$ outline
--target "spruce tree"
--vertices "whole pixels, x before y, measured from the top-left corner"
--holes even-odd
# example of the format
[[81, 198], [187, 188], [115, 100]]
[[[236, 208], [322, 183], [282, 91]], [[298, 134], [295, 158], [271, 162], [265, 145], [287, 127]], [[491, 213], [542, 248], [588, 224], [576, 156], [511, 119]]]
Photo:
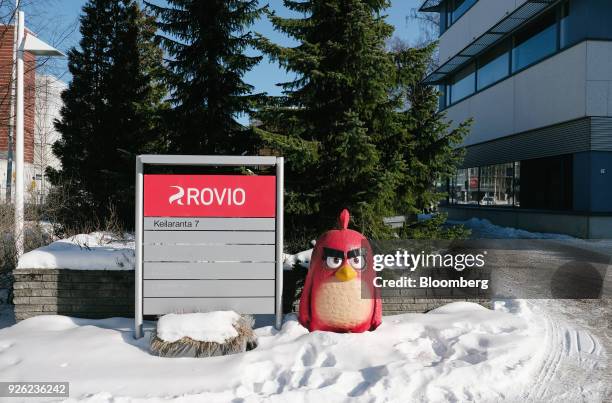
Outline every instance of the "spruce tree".
[[420, 212], [437, 204], [445, 195], [434, 188], [434, 181], [444, 182], [449, 179], [463, 158], [463, 151], [458, 147], [469, 129], [470, 121], [462, 122], [453, 129], [445, 116], [438, 108], [439, 94], [436, 88], [424, 83], [435, 47], [435, 43], [421, 48], [401, 47], [393, 51], [398, 73], [398, 81], [397, 94], [405, 107], [397, 112], [401, 130], [398, 143], [393, 142], [389, 143], [394, 149], [399, 151], [401, 160], [406, 162], [402, 175], [404, 179], [398, 189], [398, 208], [409, 205], [413, 212]]
[[287, 70], [295, 74], [296, 79], [282, 85], [284, 96], [263, 107], [257, 118], [263, 123], [258, 132], [264, 143], [287, 155], [287, 215], [288, 227], [310, 236], [334, 223], [341, 208], [350, 208], [355, 225], [368, 235], [381, 235], [387, 231], [382, 222], [382, 217], [391, 214], [394, 172], [384, 169], [377, 143], [386, 136], [383, 131], [393, 118], [394, 106], [389, 97], [394, 81], [395, 72], [391, 57], [384, 46], [394, 30], [380, 14], [389, 3], [384, 0], [307, 0], [301, 1], [283, 1], [286, 7], [296, 12], [304, 14], [304, 18], [282, 18], [273, 14], [268, 15], [276, 29], [296, 39], [300, 43], [295, 47], [283, 47], [261, 37], [261, 49]]
[[73, 79], [62, 96], [63, 104], [56, 127], [62, 136], [52, 149], [63, 165], [59, 170], [49, 169], [48, 175], [52, 183], [57, 186], [56, 196], [60, 197], [61, 208], [58, 219], [67, 226], [99, 223], [115, 213], [120, 223], [128, 227], [133, 226], [134, 204], [134, 179], [135, 155], [155, 151], [160, 145], [158, 117], [166, 90], [160, 83], [162, 52], [154, 43], [155, 25], [151, 18], [144, 14], [135, 0], [89, 0], [84, 7], [80, 22], [81, 39], [79, 48], [70, 49], [68, 56], [68, 66]]
[[[409, 216], [434, 209], [446, 194], [435, 187], [436, 182], [444, 185], [455, 172], [463, 157], [463, 149], [458, 147], [467, 133], [472, 121], [461, 122], [453, 128], [443, 112], [439, 111], [438, 103], [440, 94], [436, 88], [425, 83], [424, 80], [433, 64], [432, 59], [436, 48], [435, 44], [414, 48], [400, 43], [392, 50], [397, 71], [397, 86], [394, 94], [403, 106], [397, 113], [397, 135], [390, 138], [387, 144], [388, 155], [386, 159], [396, 158], [402, 162], [399, 172], [401, 178], [396, 189], [395, 210], [400, 214]], [[409, 222], [404, 230], [404, 236], [410, 238], [441, 238], [456, 237], [462, 234], [459, 229], [449, 230], [441, 228], [446, 218], [441, 216], [426, 223]]]
[[158, 36], [168, 56], [167, 63], [166, 80], [171, 92], [172, 110], [166, 115], [170, 129], [169, 152], [196, 154], [240, 154], [248, 149], [249, 132], [237, 120], [238, 115], [249, 113], [258, 97], [252, 94], [253, 87], [243, 81], [242, 76], [260, 61], [261, 57], [249, 57], [245, 52], [247, 47], [254, 44], [254, 37], [246, 28], [263, 12], [258, 6], [258, 0], [167, 0], [167, 7], [145, 2], [157, 17], [158, 27], [162, 34]]

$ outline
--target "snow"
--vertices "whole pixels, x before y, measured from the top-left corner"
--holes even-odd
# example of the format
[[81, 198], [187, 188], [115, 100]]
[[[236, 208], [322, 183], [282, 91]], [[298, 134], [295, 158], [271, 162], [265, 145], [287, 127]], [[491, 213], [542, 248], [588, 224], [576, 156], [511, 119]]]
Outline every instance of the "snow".
[[[108, 232], [94, 232], [89, 234], [80, 234], [69, 238], [56, 241], [47, 246], [36, 249], [25, 254], [19, 260], [17, 269], [62, 269], [85, 270], [134, 270], [135, 249], [134, 234], [126, 234], [120, 238]], [[312, 248], [295, 254], [283, 254], [283, 270], [292, 270], [296, 263], [305, 268], [309, 267]]]
[[166, 314], [159, 319], [157, 325], [157, 337], [167, 342], [171, 343], [187, 337], [197, 341], [206, 342], [212, 342], [222, 344], [227, 340], [239, 336], [233, 325], [240, 319], [240, 315], [233, 311], [215, 311], [213, 312], [177, 314]]
[[572, 240], [577, 239], [571, 236], [562, 234], [529, 232], [525, 230], [509, 227], [504, 227], [492, 224], [488, 219], [471, 218], [465, 221], [446, 220], [448, 224], [457, 225], [462, 225], [472, 230], [472, 237], [478, 239], [486, 238], [487, 239], [543, 239], [566, 240]]
[[[546, 390], [540, 388], [550, 383], [550, 371], [569, 358], [579, 366], [589, 357], [604, 354], [601, 344], [587, 332], [577, 333], [571, 355], [567, 355], [563, 336], [570, 326], [556, 320], [553, 327], [559, 338], [551, 338], [552, 320], [541, 314], [535, 315], [526, 302], [498, 303], [493, 311], [471, 303], [457, 301], [426, 314], [407, 314], [385, 317], [377, 331], [358, 334], [310, 333], [297, 322], [294, 315], [287, 315], [280, 331], [270, 327], [256, 329], [259, 345], [253, 351], [223, 357], [199, 358], [162, 358], [148, 354], [149, 333], [141, 340], [133, 340], [130, 319], [87, 320], [58, 316], [43, 316], [32, 318], [0, 331], [0, 379], [7, 381], [41, 380], [70, 382], [71, 401], [101, 402], [136, 401], [225, 402], [230, 401], [259, 402], [392, 401], [514, 401], [525, 400], [546, 401]], [[601, 398], [602, 385], [584, 383], [579, 385], [582, 395], [570, 394], [570, 401], [585, 401], [582, 397]]]
[[94, 232], [89, 234], [80, 234], [69, 238], [56, 241], [44, 247], [38, 248], [23, 255], [19, 260], [17, 269], [63, 269], [86, 270], [134, 270], [134, 234], [126, 234], [120, 238], [108, 232]]
[[292, 270], [296, 264], [297, 264], [303, 268], [308, 269], [310, 262], [313, 249], [309, 249], [292, 255], [290, 254], [283, 254], [283, 270]]

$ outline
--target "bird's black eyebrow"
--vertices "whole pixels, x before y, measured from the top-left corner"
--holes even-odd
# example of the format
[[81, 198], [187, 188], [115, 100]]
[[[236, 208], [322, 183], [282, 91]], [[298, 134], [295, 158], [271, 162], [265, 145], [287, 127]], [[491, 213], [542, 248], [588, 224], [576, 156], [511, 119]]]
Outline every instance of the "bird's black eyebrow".
[[329, 248], [324, 247], [323, 250], [323, 259], [325, 259], [328, 257], [334, 257], [342, 259], [344, 259], [344, 252], [340, 250]]
[[348, 251], [347, 256], [349, 258], [360, 256], [366, 256], [366, 249], [364, 248], [358, 248], [356, 249], [355, 249]]

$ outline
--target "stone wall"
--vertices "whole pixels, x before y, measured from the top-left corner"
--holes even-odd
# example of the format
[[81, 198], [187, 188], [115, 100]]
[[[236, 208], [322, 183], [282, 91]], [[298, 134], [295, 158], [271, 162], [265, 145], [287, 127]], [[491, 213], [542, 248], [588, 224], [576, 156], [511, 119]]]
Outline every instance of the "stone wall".
[[76, 270], [50, 269], [19, 269], [14, 271], [14, 294], [15, 316], [17, 321], [39, 315], [58, 314], [75, 317], [94, 318], [101, 318], [118, 316], [133, 317], [134, 313], [134, 271]]
[[[54, 269], [19, 269], [14, 271], [14, 292], [15, 316], [18, 321], [39, 315], [59, 314], [68, 316], [90, 318], [121, 317], [134, 317], [134, 271], [76, 270]], [[490, 300], [485, 298], [443, 298], [427, 295], [425, 290], [403, 290], [385, 290], [383, 297], [383, 314], [388, 315], [425, 312], [451, 302], [462, 301], [476, 302], [486, 307], [491, 307]], [[299, 291], [295, 288], [300, 272], [284, 271], [284, 312], [297, 311], [299, 301], [295, 296]]]
[[[471, 297], [463, 297], [445, 298], [425, 295], [419, 296], [414, 296], [414, 290], [404, 289], [399, 290], [385, 290], [385, 294], [382, 298], [383, 304], [383, 315], [393, 315], [405, 313], [419, 313], [426, 312], [452, 302], [464, 301], [477, 303], [488, 308], [492, 308], [491, 300], [487, 298]], [[396, 295], [388, 295], [391, 293]]]
[[[475, 295], [451, 295], [440, 296], [430, 295], [433, 292], [429, 289], [399, 289], [391, 290], [385, 289], [382, 296], [383, 308], [383, 315], [393, 315], [405, 313], [423, 313], [452, 302], [464, 301], [477, 303], [488, 308], [492, 308], [491, 300], [478, 292], [472, 293]], [[301, 291], [301, 284], [306, 274], [306, 269], [300, 269], [284, 272], [284, 283], [283, 310], [286, 312], [298, 312], [299, 302], [298, 296]]]

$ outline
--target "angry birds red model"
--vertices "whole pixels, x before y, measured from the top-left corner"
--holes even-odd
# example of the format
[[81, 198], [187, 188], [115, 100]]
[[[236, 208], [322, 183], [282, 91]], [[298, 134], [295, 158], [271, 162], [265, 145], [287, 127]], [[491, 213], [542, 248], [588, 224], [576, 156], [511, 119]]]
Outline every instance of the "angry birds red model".
[[382, 309], [379, 291], [373, 284], [374, 276], [372, 249], [367, 239], [360, 233], [348, 228], [349, 213], [346, 209], [341, 212], [339, 219], [340, 229], [327, 231], [318, 239], [314, 248], [300, 301], [298, 318], [300, 323], [311, 331], [353, 332], [357, 333], [376, 329], [382, 321]]

